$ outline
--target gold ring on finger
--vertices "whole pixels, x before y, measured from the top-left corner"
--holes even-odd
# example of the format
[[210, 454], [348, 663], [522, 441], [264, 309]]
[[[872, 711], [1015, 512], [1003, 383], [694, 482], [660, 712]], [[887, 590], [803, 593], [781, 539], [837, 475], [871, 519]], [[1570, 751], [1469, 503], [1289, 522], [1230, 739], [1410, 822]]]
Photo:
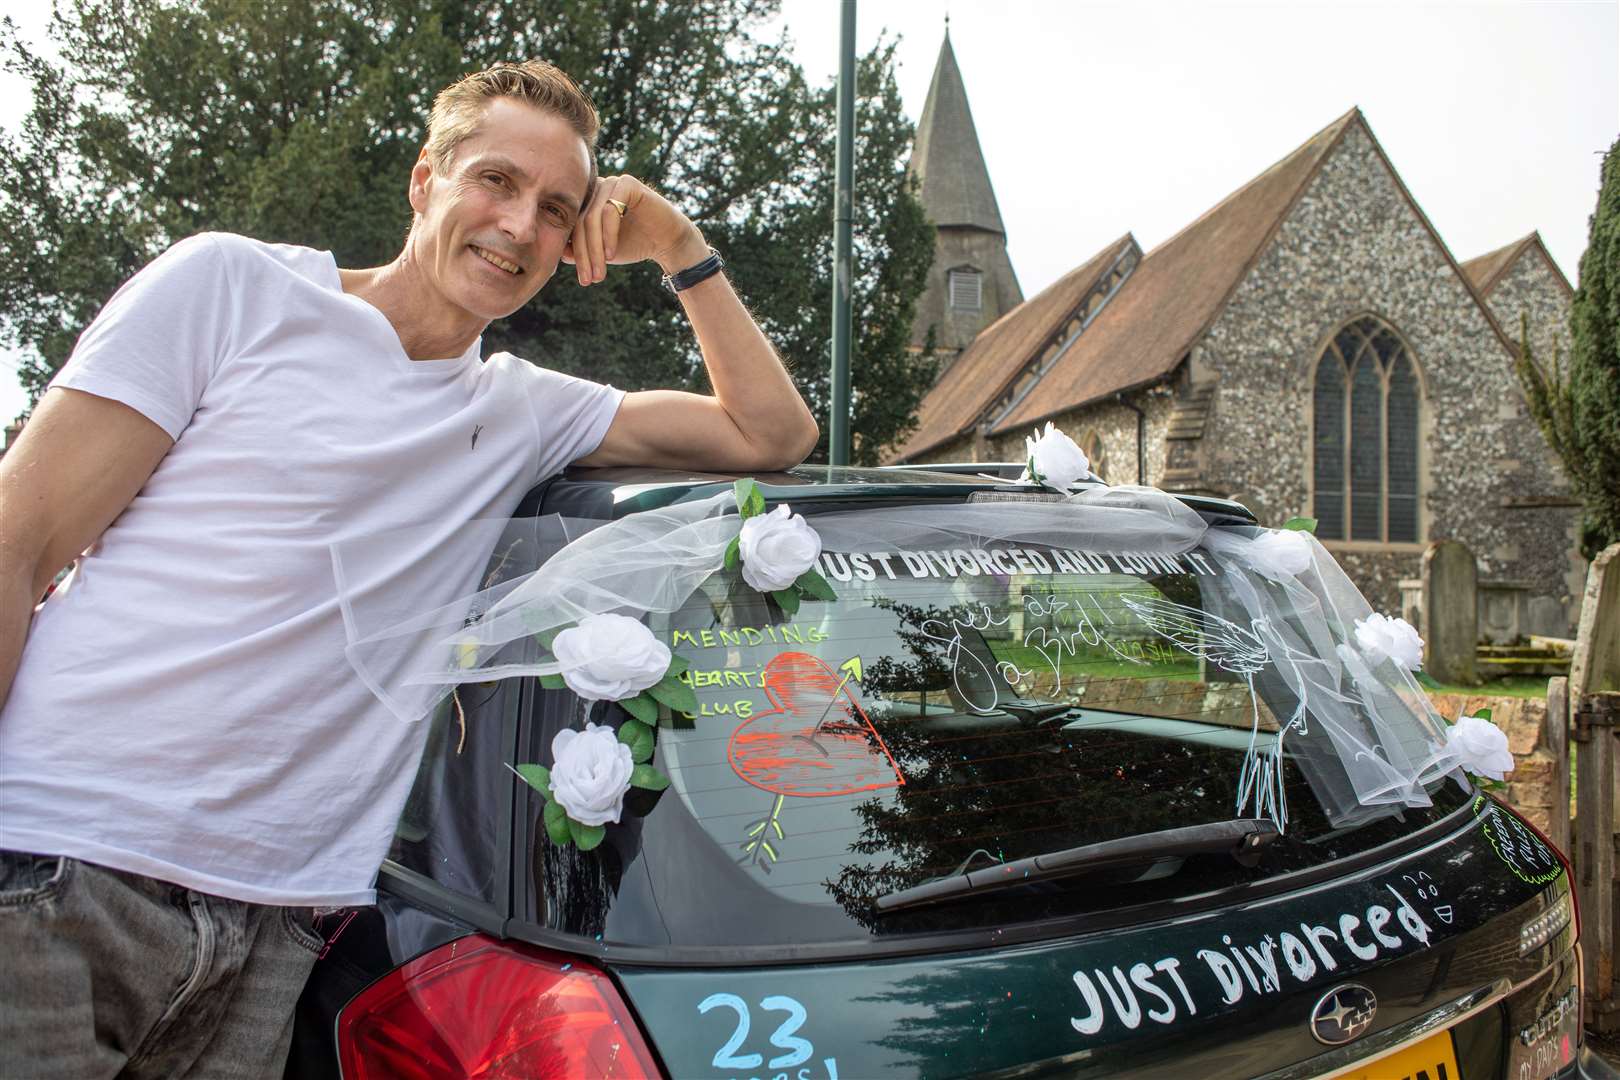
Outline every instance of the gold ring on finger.
[[628, 207], [625, 202], [615, 199], [610, 198], [605, 200], [617, 213], [620, 218], [624, 217], [627, 212]]

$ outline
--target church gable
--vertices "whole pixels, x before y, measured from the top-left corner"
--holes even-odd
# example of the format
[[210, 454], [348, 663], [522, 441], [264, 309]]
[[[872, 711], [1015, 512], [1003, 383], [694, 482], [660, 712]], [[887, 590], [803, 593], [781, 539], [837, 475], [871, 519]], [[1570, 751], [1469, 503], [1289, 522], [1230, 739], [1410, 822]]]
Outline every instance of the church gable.
[[1075, 349], [1039, 383], [1017, 408], [997, 422], [996, 434], [1003, 435], [1121, 392], [1163, 381], [1176, 369], [1220, 312], [1227, 298], [1266, 244], [1302, 188], [1359, 114], [1352, 110], [1148, 254]]
[[1480, 256], [1464, 261], [1461, 265], [1462, 270], [1482, 296], [1488, 296], [1499, 279], [1536, 238], [1536, 234], [1531, 234]]
[[1523, 329], [1522, 320], [1527, 320], [1533, 354], [1549, 364], [1555, 347], [1561, 355], [1567, 355], [1570, 344], [1568, 322], [1573, 289], [1546, 249], [1538, 233], [1532, 233], [1508, 246], [1463, 264], [1497, 320], [1514, 344], [1518, 345]]
[[1526, 459], [1526, 419], [1512, 370], [1510, 344], [1476, 288], [1449, 253], [1357, 113], [1356, 120], [1316, 172], [1266, 248], [1193, 351], [1193, 372], [1217, 387], [1199, 453], [1210, 486], [1246, 501], [1266, 521], [1302, 514], [1321, 518], [1327, 541], [1376, 606], [1393, 607], [1399, 579], [1414, 573], [1425, 542], [1442, 537], [1461, 539], [1477, 554], [1482, 575], [1548, 582], [1561, 579], [1567, 540], [1561, 516], [1530, 523], [1506, 508], [1536, 471]]

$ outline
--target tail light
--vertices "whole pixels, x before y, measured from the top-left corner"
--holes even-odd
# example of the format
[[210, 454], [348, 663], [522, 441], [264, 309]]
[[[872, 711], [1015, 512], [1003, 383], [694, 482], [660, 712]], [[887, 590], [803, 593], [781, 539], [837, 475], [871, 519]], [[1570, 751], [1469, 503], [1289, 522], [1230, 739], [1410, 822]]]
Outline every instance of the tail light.
[[1576, 884], [1573, 874], [1573, 866], [1565, 853], [1525, 816], [1518, 814], [1514, 816], [1542, 841], [1563, 867], [1569, 890], [1568, 894], [1574, 929], [1574, 937], [1578, 942], [1580, 935], [1580, 912]]
[[474, 935], [444, 945], [388, 973], [349, 1002], [339, 1015], [337, 1037], [342, 1076], [347, 1080], [449, 1080], [453, 1078], [576, 1078], [585, 1076], [635, 1080], [662, 1075], [628, 1007], [609, 978], [598, 969], [540, 950]]

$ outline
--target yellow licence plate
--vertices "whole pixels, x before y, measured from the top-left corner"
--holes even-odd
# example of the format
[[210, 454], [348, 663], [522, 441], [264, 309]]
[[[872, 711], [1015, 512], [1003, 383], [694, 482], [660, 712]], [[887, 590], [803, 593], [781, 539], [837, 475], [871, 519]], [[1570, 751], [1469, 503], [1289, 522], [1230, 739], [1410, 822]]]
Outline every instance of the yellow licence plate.
[[1353, 1071], [1338, 1074], [1333, 1080], [1461, 1080], [1450, 1031], [1446, 1031], [1430, 1037], [1410, 1047], [1374, 1061]]

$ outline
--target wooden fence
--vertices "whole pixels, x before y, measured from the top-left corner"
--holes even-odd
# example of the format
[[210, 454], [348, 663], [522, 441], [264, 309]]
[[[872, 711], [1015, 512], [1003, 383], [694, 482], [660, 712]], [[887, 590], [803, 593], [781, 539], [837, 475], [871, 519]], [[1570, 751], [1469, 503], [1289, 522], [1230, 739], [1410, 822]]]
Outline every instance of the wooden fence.
[[1620, 1030], [1620, 998], [1617, 994], [1615, 965], [1617, 925], [1620, 921], [1620, 889], [1617, 885], [1617, 863], [1620, 859], [1620, 823], [1615, 815], [1620, 798], [1620, 728], [1615, 725], [1620, 716], [1620, 543], [1604, 550], [1590, 567], [1570, 676], [1551, 680], [1548, 693], [1547, 743], [1554, 753], [1574, 742], [1576, 783], [1573, 833], [1555, 821], [1553, 840], [1564, 845], [1574, 865], [1575, 886], [1581, 914], [1586, 1026], [1603, 1033]]

